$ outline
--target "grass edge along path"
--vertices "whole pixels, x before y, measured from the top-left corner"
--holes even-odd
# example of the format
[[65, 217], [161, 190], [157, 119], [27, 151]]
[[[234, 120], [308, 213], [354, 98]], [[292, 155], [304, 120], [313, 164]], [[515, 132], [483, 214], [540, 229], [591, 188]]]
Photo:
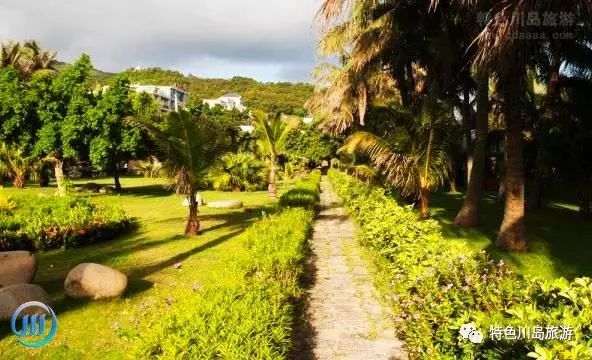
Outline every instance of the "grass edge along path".
[[283, 195], [280, 201], [282, 208], [280, 212], [260, 220], [247, 229], [239, 238], [245, 247], [230, 256], [226, 269], [211, 283], [184, 295], [173, 302], [162, 302], [162, 311], [157, 311], [161, 316], [155, 317], [143, 324], [136, 339], [135, 358], [149, 359], [154, 358], [168, 359], [221, 358], [243, 359], [264, 358], [275, 359], [286, 358], [293, 349], [293, 337], [298, 317], [296, 304], [303, 295], [302, 279], [314, 217], [314, 209], [318, 201], [320, 174], [316, 171], [306, 179], [296, 184], [294, 189]]
[[[389, 281], [378, 279], [383, 298], [391, 307], [398, 333], [406, 343], [411, 359], [471, 359], [475, 358], [498, 359], [520, 358], [549, 359], [592, 359], [592, 281], [588, 278], [578, 278], [571, 282], [564, 279], [549, 281], [520, 276], [510, 271], [505, 264], [492, 262], [485, 252], [473, 252], [466, 245], [448, 241], [443, 237], [439, 223], [433, 220], [421, 221], [410, 206], [401, 206], [393, 199], [384, 194], [384, 189], [370, 187], [341, 172], [331, 170], [329, 176], [338, 194], [343, 198], [349, 212], [359, 225], [359, 241], [370, 249], [380, 270], [377, 274]], [[489, 329], [501, 329], [503, 335], [506, 328], [527, 329], [533, 334], [537, 325], [544, 333], [548, 327], [556, 327], [564, 338], [537, 338], [532, 336], [520, 339], [493, 338], [489, 336]], [[461, 325], [473, 323], [485, 337], [481, 343], [474, 344], [460, 336]]]

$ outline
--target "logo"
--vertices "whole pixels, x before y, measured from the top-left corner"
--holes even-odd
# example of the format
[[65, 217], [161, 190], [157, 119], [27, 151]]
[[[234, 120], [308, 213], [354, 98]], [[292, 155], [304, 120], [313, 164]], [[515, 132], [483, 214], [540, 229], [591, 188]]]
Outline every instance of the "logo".
[[[19, 342], [25, 346], [35, 348], [44, 346], [52, 340], [57, 330], [58, 322], [57, 317], [52, 309], [43, 303], [35, 301], [31, 301], [23, 304], [18, 307], [13, 314], [11, 320], [11, 330], [13, 334], [17, 336]], [[39, 308], [45, 312], [45, 314], [24, 315], [22, 319], [21, 331], [17, 331], [16, 324], [19, 316], [21, 312], [30, 308]], [[48, 314], [51, 319], [51, 327], [48, 334], [45, 336], [45, 321]], [[37, 339], [26, 339], [24, 338], [36, 337]]]
[[483, 334], [478, 330], [477, 329], [475, 325], [471, 323], [461, 326], [460, 331], [461, 336], [466, 340], [468, 340], [475, 344], [479, 344], [483, 342]]

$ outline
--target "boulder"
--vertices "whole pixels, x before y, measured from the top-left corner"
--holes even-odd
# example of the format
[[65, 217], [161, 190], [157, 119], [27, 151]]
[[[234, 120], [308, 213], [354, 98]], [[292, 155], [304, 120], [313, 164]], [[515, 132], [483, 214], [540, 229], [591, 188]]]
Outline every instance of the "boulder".
[[86, 299], [95, 300], [112, 298], [121, 296], [127, 287], [128, 281], [127, 276], [119, 271], [103, 265], [92, 263], [82, 263], [73, 268], [68, 274], [64, 284], [65, 291], [68, 296], [75, 299]]
[[104, 194], [111, 194], [115, 193], [115, 188], [111, 186], [107, 186], [100, 188], [99, 193]]
[[0, 288], [10, 285], [19, 284], [27, 284], [32, 282], [35, 276], [37, 269], [37, 264], [35, 255], [27, 251], [11, 251], [7, 252], [0, 252]]
[[[30, 301], [37, 301], [50, 306], [50, 299], [48, 295], [40, 286], [32, 284], [15, 284], [0, 289], [0, 320], [9, 320], [18, 306]], [[31, 315], [35, 313], [43, 313], [43, 310], [36, 308], [31, 308], [20, 313], [23, 315]]]
[[238, 200], [224, 200], [226, 201], [221, 201], [209, 202], [207, 206], [210, 208], [232, 209], [239, 209], [243, 207], [243, 202]]
[[[196, 194], [195, 198], [198, 206], [203, 206], [204, 204], [204, 202], [202, 197], [200, 194]], [[182, 206], [187, 207], [189, 206], [189, 199], [187, 198], [185, 198], [182, 203]]]

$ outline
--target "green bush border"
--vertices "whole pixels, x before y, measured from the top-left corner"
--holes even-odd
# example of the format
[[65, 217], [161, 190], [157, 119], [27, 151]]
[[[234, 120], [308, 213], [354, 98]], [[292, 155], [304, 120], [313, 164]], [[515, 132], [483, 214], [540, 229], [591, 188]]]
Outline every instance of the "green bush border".
[[[440, 224], [433, 220], [421, 221], [412, 207], [399, 205], [396, 200], [386, 195], [384, 189], [370, 187], [339, 171], [330, 170], [329, 177], [335, 189], [359, 225], [359, 241], [371, 250], [376, 260], [381, 293], [392, 311], [399, 334], [406, 342], [411, 359], [516, 359], [528, 357], [540, 359], [592, 359], [592, 281], [586, 277], [569, 282], [563, 278], [553, 281], [526, 278], [516, 275], [501, 262], [497, 263], [488, 258], [486, 252], [474, 253], [462, 244], [449, 242], [442, 236]], [[573, 328], [575, 337], [570, 341], [525, 339], [521, 340], [493, 340], [488, 337], [489, 327], [498, 325], [503, 327], [528, 328], [535, 326], [568, 326]], [[467, 323], [474, 323], [485, 337], [485, 342], [476, 345], [462, 338], [459, 333], [460, 326]]]
[[288, 357], [294, 346], [293, 337], [299, 315], [298, 303], [304, 295], [303, 278], [305, 271], [304, 266], [308, 253], [308, 240], [311, 236], [314, 217], [312, 209], [318, 203], [320, 174], [315, 172], [281, 197], [279, 212], [258, 221], [239, 236], [244, 248], [231, 256], [223, 273], [218, 275], [215, 280], [193, 291], [184, 292], [174, 303], [164, 302], [162, 311], [143, 324], [136, 339], [135, 358], [184, 359], [283, 359]]

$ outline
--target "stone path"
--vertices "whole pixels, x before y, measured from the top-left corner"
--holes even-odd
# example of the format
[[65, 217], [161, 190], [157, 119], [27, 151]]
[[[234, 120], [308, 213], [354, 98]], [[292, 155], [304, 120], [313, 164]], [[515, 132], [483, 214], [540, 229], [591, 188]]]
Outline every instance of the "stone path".
[[327, 178], [323, 177], [321, 185], [321, 212], [315, 223], [313, 239], [311, 245], [313, 253], [313, 265], [315, 269], [314, 284], [309, 291], [309, 302], [307, 312], [311, 338], [309, 357], [321, 360], [353, 359], [357, 360], [376, 359], [406, 359], [403, 343], [397, 339], [391, 323], [378, 301], [366, 263], [361, 257], [360, 251], [354, 241], [355, 226], [341, 206], [341, 201], [334, 192]]

